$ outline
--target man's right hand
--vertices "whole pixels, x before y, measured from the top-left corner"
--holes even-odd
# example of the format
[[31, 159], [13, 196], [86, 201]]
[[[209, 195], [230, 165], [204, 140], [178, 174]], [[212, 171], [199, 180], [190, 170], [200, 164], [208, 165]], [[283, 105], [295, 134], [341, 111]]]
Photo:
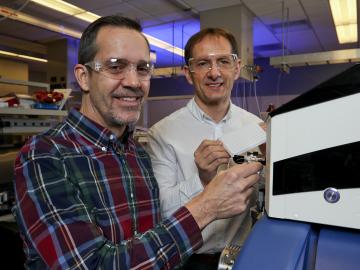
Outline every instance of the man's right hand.
[[254, 190], [253, 186], [258, 182], [259, 178], [257, 172], [262, 169], [262, 164], [255, 162], [257, 163], [246, 163], [234, 166], [226, 170], [220, 172], [206, 187], [203, 192], [202, 192], [185, 205], [192, 214], [201, 229], [214, 220], [228, 218], [243, 213], [247, 208], [249, 203], [249, 199]]
[[223, 164], [227, 164], [229, 161], [230, 155], [225, 149], [221, 141], [217, 140], [203, 140], [199, 146], [196, 150], [194, 154], [195, 163], [198, 169], [199, 177], [203, 185], [206, 186], [215, 176], [217, 172], [218, 167]]

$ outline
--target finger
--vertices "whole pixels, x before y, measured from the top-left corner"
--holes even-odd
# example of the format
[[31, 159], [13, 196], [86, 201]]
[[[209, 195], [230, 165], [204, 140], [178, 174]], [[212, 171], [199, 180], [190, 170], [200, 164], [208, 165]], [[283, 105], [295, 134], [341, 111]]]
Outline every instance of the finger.
[[223, 146], [221, 145], [207, 145], [207, 146], [198, 151], [196, 151], [196, 154], [205, 158], [212, 154], [213, 153], [222, 153], [223, 155], [227, 155], [227, 153]]
[[213, 162], [212, 162], [206, 166], [208, 170], [217, 170], [218, 167], [223, 164], [228, 164], [229, 162], [229, 158], [220, 158], [213, 160]]
[[218, 159], [226, 159], [230, 157], [228, 153], [225, 151], [223, 147], [215, 146], [210, 146], [212, 147], [208, 147], [201, 152], [195, 152], [195, 162], [197, 162], [199, 164], [209, 164], [213, 162]]
[[248, 163], [238, 164], [232, 167], [231, 169], [238, 173], [240, 177], [244, 177], [244, 178], [250, 175], [255, 174], [263, 168], [263, 166], [261, 163], [257, 162], [250, 162], [252, 163]]
[[264, 144], [259, 145], [259, 148], [262, 154], [266, 154], [266, 143], [262, 143]]
[[259, 124], [259, 125], [266, 133], [267, 129], [267, 124], [264, 122], [260, 123]]
[[231, 156], [221, 147], [212, 147], [208, 149], [208, 151], [207, 155], [204, 155], [204, 157], [209, 159], [211, 160], [223, 158], [228, 158]]
[[253, 174], [248, 176], [247, 177], [240, 180], [241, 182], [242, 187], [244, 190], [248, 190], [248, 189], [252, 190], [254, 185], [260, 180], [260, 176], [257, 174]]
[[198, 147], [195, 152], [198, 151], [202, 151], [206, 148], [210, 146], [222, 145], [221, 144], [221, 142], [217, 140], [209, 140], [205, 139], [207, 140], [203, 140]]
[[197, 159], [203, 159], [207, 157], [211, 152], [210, 146], [211, 147], [218, 145], [213, 141], [209, 142], [203, 141], [197, 149], [196, 149], [194, 153], [194, 157]]

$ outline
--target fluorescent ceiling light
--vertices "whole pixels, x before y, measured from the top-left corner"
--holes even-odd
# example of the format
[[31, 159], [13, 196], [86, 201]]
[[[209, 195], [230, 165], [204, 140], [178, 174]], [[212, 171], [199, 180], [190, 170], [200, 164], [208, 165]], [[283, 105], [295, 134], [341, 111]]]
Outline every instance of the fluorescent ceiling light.
[[34, 57], [26, 55], [14, 53], [6, 51], [0, 50], [0, 55], [4, 55], [14, 57], [25, 59], [31, 60], [34, 61], [45, 62], [45, 63], [49, 61], [46, 59]]
[[330, 5], [333, 18], [336, 29], [338, 39], [340, 44], [347, 43], [351, 43], [359, 41], [358, 40], [357, 23], [357, 0], [329, 0]]
[[[90, 23], [101, 17], [99, 15], [92, 13], [73, 5], [61, 0], [30, 0], [33, 2], [51, 9], [64, 13], [68, 15], [74, 16], [80, 19]], [[144, 33], [148, 40], [150, 44], [155, 46], [166, 50], [177, 55], [184, 56], [184, 52], [181, 48], [174, 46], [171, 44], [166, 42]]]
[[61, 0], [50, 0], [52, 1], [46, 0], [30, 0], [33, 2], [51, 9], [70, 15], [91, 23], [92, 22], [100, 17], [100, 16], [97, 15], [93, 13], [87, 11], [76, 6]]
[[180, 48], [172, 45], [168, 43], [156, 38], [145, 33], [143, 33], [146, 37], [148, 39], [149, 43], [155, 46], [166, 50], [172, 53], [182, 56], [184, 55], [184, 51]]
[[16, 20], [33, 25], [46, 29], [59, 33], [65, 34], [76, 38], [80, 38], [81, 36], [81, 32], [77, 31], [49, 22], [45, 21], [18, 11], [8, 8], [0, 6], [0, 15], [11, 19]]
[[357, 24], [352, 24], [348, 25], [344, 25], [336, 26], [336, 30], [339, 42], [340, 43], [342, 44], [347, 43], [353, 43], [358, 41], [358, 29]]

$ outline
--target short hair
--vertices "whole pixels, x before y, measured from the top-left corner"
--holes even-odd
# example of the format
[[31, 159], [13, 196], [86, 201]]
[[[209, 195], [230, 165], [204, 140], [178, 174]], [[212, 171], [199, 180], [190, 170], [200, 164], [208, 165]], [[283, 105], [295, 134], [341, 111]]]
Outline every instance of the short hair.
[[238, 46], [235, 38], [233, 34], [226, 30], [221, 28], [204, 28], [202, 30], [190, 37], [185, 47], [185, 61], [186, 65], [190, 64], [188, 63], [189, 59], [193, 57], [192, 55], [192, 51], [195, 45], [202, 41], [205, 37], [210, 36], [219, 37], [223, 37], [228, 40], [231, 46], [232, 53], [238, 55]]
[[78, 64], [84, 64], [88, 62], [92, 61], [97, 53], [98, 49], [96, 42], [97, 35], [99, 31], [102, 27], [109, 26], [116, 26], [129, 29], [134, 30], [140, 33], [144, 37], [150, 52], [150, 46], [148, 41], [142, 33], [142, 29], [141, 25], [137, 22], [129, 18], [117, 15], [112, 15], [108, 16], [105, 16], [98, 19], [91, 23], [84, 31], [81, 37], [78, 54]]

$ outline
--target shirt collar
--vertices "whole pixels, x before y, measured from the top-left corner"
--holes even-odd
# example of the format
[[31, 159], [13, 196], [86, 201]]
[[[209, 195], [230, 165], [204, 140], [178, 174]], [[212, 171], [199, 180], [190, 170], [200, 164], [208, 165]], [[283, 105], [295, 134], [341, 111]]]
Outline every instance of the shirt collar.
[[[214, 122], [211, 117], [204, 112], [196, 103], [194, 98], [193, 98], [188, 102], [187, 107], [191, 113], [192, 113], [195, 118], [201, 121], [207, 121]], [[220, 122], [224, 122], [224, 123], [230, 119], [232, 114], [233, 106], [234, 106], [230, 100], [230, 106], [228, 111], [224, 117]]]
[[128, 126], [126, 128], [123, 134], [120, 138], [117, 138], [115, 134], [108, 129], [103, 127], [94, 121], [84, 115], [75, 109], [71, 109], [68, 116], [66, 122], [80, 133], [84, 137], [96, 146], [102, 149], [107, 148], [111, 145], [118, 144], [123, 145], [128, 143], [131, 132]]

